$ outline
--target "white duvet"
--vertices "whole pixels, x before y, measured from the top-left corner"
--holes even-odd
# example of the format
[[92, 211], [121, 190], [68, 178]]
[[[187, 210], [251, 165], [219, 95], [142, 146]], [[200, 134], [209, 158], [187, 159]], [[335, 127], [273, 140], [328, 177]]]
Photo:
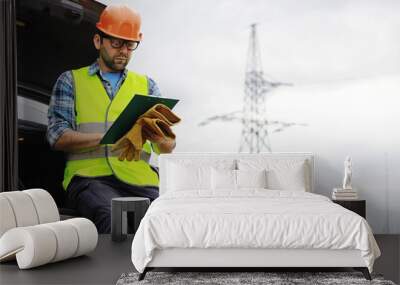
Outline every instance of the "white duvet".
[[197, 191], [174, 192], [165, 194], [154, 201], [141, 222], [132, 244], [132, 261], [136, 269], [141, 273], [152, 258], [155, 249], [176, 248], [259, 248], [346, 249], [359, 249], [367, 267], [372, 272], [374, 260], [381, 255], [368, 223], [360, 216], [334, 203], [324, 196], [304, 192], [294, 191], [261, 190], [251, 189], [226, 193], [220, 193], [218, 197], [205, 194], [199, 195]]

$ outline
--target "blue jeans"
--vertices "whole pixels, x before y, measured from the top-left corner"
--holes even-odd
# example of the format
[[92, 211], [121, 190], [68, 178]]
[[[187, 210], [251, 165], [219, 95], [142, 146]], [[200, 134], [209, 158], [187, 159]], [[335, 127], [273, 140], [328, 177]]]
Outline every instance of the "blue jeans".
[[110, 176], [98, 177], [94, 178], [86, 177], [74, 176], [67, 188], [67, 202], [68, 206], [76, 209], [81, 216], [90, 219], [96, 226], [99, 233], [111, 233], [111, 202], [112, 198], [123, 197], [144, 197], [148, 198], [152, 201], [159, 196], [159, 192], [158, 187], [152, 187], [148, 186], [144, 187], [130, 185], [123, 182], [114, 176]]

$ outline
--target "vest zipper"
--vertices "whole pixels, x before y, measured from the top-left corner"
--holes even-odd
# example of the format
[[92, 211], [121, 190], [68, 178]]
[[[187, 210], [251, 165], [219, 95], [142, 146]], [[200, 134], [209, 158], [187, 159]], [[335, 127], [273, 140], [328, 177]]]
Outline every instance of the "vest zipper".
[[[105, 149], [105, 154], [107, 163], [112, 171], [113, 175], [119, 180], [120, 180], [117, 175], [114, 171], [114, 170], [110, 162], [109, 161], [109, 146], [110, 145], [106, 144]], [[106, 111], [105, 124], [105, 132], [107, 132], [108, 128], [108, 118], [109, 110], [115, 97], [118, 95], [116, 93], [111, 99]], [[117, 92], [118, 94], [118, 91]]]

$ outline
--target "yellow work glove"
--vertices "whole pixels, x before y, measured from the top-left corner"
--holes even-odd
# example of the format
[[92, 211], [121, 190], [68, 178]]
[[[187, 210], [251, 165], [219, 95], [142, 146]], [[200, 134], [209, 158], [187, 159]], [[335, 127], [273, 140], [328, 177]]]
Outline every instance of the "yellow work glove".
[[178, 123], [181, 119], [175, 114], [166, 106], [162, 104], [156, 104], [140, 117], [154, 118], [162, 120], [170, 126], [171, 126]]
[[[120, 162], [126, 159], [130, 162], [132, 159], [139, 160], [140, 158], [140, 153], [142, 146], [144, 143], [142, 133], [142, 128], [143, 120], [139, 119], [134, 125], [121, 139], [116, 142], [112, 149], [113, 152], [120, 150], [119, 158]], [[137, 150], [135, 146], [140, 146]]]
[[150, 109], [139, 118], [131, 129], [113, 146], [112, 151], [116, 151], [120, 150], [119, 158], [120, 162], [126, 159], [130, 162], [133, 158], [136, 161], [140, 159], [140, 155], [144, 142], [154, 134], [161, 137], [175, 139], [175, 135], [170, 127], [182, 120], [176, 115], [166, 106], [161, 104], [157, 104]]

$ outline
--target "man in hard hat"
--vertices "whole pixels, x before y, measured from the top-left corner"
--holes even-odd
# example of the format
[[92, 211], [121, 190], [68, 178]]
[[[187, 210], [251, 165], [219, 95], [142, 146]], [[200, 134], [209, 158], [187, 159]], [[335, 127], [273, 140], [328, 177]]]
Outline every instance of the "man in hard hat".
[[99, 57], [92, 65], [63, 73], [58, 79], [54, 87], [48, 113], [49, 122], [48, 126], [47, 137], [50, 144], [54, 149], [67, 152], [67, 161], [64, 176], [63, 187], [67, 191], [68, 203], [77, 210], [79, 214], [92, 220], [100, 233], [109, 233], [111, 220], [111, 199], [115, 197], [128, 196], [136, 196], [147, 197], [153, 200], [158, 197], [158, 175], [149, 163], [151, 152], [162, 153], [169, 153], [175, 148], [175, 140], [154, 135], [149, 137], [140, 154], [140, 160], [136, 161], [118, 160], [118, 153], [113, 152], [110, 145], [106, 146], [99, 144], [105, 132], [116, 119], [130, 101], [135, 94], [160, 96], [160, 92], [153, 79], [125, 69], [133, 53], [142, 39], [140, 15], [135, 11], [125, 6], [108, 6], [101, 14], [93, 40], [95, 48], [99, 51]]

